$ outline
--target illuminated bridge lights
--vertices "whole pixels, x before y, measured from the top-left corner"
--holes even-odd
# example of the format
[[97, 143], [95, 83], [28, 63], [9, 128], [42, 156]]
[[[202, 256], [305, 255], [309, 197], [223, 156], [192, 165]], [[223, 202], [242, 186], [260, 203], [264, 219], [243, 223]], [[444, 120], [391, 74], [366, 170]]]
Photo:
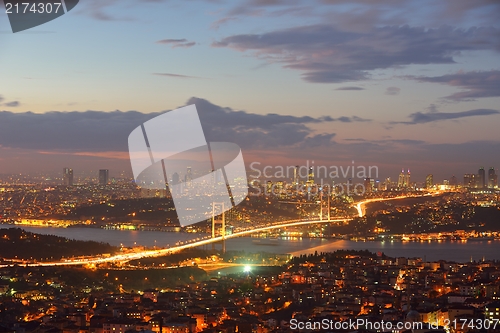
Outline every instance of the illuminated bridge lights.
[[[175, 246], [163, 249], [145, 250], [137, 252], [119, 254], [112, 256], [108, 256], [88, 257], [84, 259], [67, 259], [59, 261], [49, 262], [26, 263], [25, 266], [83, 266], [114, 262], [125, 262], [144, 258], [159, 257], [175, 253], [187, 249], [222, 241], [223, 237], [219, 236], [217, 237], [180, 242]], [[351, 221], [354, 218], [342, 217], [335, 217], [330, 219], [322, 219], [318, 220], [302, 219], [279, 222], [260, 227], [238, 231], [231, 234], [225, 235], [225, 239], [247, 236], [251, 234], [275, 229], [313, 224]], [[398, 196], [400, 197], [369, 199], [355, 204], [357, 210], [360, 217], [364, 216], [365, 211], [364, 206], [368, 203], [382, 201], [403, 199], [411, 196]], [[434, 195], [436, 194], [427, 193], [419, 196], [425, 196]], [[0, 267], [8, 267], [12, 265], [0, 265]], [[414, 195], [410, 197], [418, 197]]]

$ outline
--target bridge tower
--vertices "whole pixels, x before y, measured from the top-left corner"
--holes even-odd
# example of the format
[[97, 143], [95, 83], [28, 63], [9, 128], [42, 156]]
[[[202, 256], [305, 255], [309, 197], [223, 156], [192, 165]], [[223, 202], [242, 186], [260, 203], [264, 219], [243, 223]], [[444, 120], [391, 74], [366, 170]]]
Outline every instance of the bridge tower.
[[[326, 215], [328, 221], [332, 220], [331, 219], [330, 210], [330, 196], [329, 189], [326, 194], [327, 201], [325, 204], [324, 201], [323, 196], [324, 192], [322, 189], [320, 192], [320, 211], [319, 218], [321, 222], [323, 220], [323, 216]], [[325, 211], [326, 209], [326, 213]]]
[[[213, 202], [212, 205], [212, 238], [216, 238], [216, 224], [221, 224], [220, 234], [222, 238], [222, 253], [226, 253], [225, 235], [226, 231], [225, 220], [225, 214], [224, 203], [222, 202]], [[215, 212], [215, 208], [216, 206], [220, 206], [222, 212], [220, 222], [215, 219], [216, 215]], [[215, 243], [212, 243], [212, 250], [215, 250]]]

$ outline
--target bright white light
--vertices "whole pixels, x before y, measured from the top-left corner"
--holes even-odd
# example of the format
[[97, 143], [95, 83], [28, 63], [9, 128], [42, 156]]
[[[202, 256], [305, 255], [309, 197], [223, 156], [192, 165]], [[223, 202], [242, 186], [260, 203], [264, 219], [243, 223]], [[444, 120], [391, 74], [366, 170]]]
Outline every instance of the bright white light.
[[249, 272], [251, 271], [251, 267], [247, 265], [247, 266], [244, 267], [244, 272], [248, 273]]

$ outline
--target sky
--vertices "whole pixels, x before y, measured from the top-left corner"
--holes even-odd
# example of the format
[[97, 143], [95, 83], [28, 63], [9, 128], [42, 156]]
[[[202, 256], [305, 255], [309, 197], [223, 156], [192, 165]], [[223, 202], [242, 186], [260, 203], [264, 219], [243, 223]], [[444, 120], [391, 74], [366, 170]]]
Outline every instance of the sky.
[[63, 167], [72, 167], [77, 173], [109, 168], [111, 176], [131, 173], [127, 144], [128, 135], [134, 128], [165, 111], [196, 103], [207, 140], [234, 142], [241, 146], [246, 165], [257, 162], [263, 165], [303, 165], [310, 161], [327, 166], [357, 165], [378, 166], [380, 179], [396, 178], [402, 168], [411, 169], [413, 179], [423, 181], [427, 174], [434, 174], [437, 181], [477, 171], [482, 166], [500, 168], [500, 2], [492, 0], [407, 1], [381, 0], [250, 0], [236, 1], [214, 0], [81, 0], [77, 7], [60, 18], [24, 32], [12, 33], [6, 14], [0, 10], [0, 173], [61, 173]]

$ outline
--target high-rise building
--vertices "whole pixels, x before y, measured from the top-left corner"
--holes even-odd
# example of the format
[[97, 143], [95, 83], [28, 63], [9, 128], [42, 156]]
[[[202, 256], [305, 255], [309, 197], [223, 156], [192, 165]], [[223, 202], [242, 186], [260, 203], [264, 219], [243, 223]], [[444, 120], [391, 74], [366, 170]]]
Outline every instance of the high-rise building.
[[478, 175], [474, 174], [464, 174], [464, 186], [467, 187], [471, 188], [475, 188], [477, 187], [477, 183]]
[[384, 190], [390, 190], [392, 189], [392, 185], [391, 178], [390, 177], [386, 178], [386, 179], [384, 183]]
[[107, 169], [100, 169], [99, 172], [99, 185], [104, 186], [108, 184], [109, 178], [109, 170]]
[[368, 193], [372, 193], [372, 185], [371, 180], [370, 178], [366, 178], [365, 177], [364, 182], [365, 193], [370, 194]]
[[180, 175], [176, 172], [172, 174], [171, 182], [168, 184], [173, 187], [173, 188], [170, 188], [171, 193], [177, 195], [181, 194], [182, 192], [182, 188], [178, 187], [179, 186], [174, 187], [173, 186], [181, 183], [181, 179]]
[[488, 188], [494, 188], [498, 186], [498, 179], [494, 168], [492, 166], [488, 171]]
[[193, 180], [192, 172], [192, 168], [189, 166], [188, 165], [186, 172], [186, 174], [184, 178], [185, 185], [188, 187], [192, 187], [192, 178]]
[[484, 167], [482, 167], [478, 170], [477, 187], [480, 188], [485, 188], [485, 182], [486, 178], [485, 171]]
[[463, 183], [464, 187], [470, 187], [471, 185], [471, 174], [464, 174], [463, 179]]
[[295, 166], [293, 170], [293, 185], [296, 186], [299, 184], [299, 166]]
[[434, 185], [433, 179], [433, 175], [432, 174], [428, 174], [426, 177], [426, 188], [429, 189], [433, 187]]
[[404, 170], [403, 168], [400, 174], [399, 173], [398, 182], [398, 188], [402, 188], [405, 187], [405, 177]]
[[406, 174], [405, 173], [403, 168], [400, 174], [399, 173], [398, 182], [398, 188], [402, 189], [405, 188], [409, 188], [411, 183], [410, 175], [410, 171], [409, 168]]
[[73, 184], [73, 169], [69, 168], [64, 168], [63, 171], [63, 185], [68, 186], [72, 186]]
[[176, 171], [172, 176], [172, 185], [176, 185], [180, 183], [180, 177], [178, 173]]
[[455, 187], [459, 184], [458, 183], [457, 179], [455, 175], [454, 175], [450, 178], [449, 182], [450, 186]]
[[474, 188], [477, 187], [478, 179], [478, 175], [476, 174], [471, 174], [471, 186], [469, 186]]
[[308, 184], [314, 184], [314, 171], [313, 167], [311, 167], [309, 168], [308, 177]]

